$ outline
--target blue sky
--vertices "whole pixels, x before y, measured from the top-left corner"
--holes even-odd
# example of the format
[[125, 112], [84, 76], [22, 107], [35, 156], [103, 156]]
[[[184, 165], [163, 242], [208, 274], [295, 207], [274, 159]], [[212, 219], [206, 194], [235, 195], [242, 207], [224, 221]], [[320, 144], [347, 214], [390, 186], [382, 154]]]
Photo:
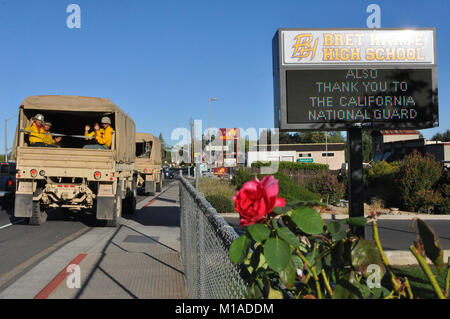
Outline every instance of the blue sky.
[[[188, 127], [190, 117], [203, 121], [203, 129], [209, 125], [208, 97], [217, 97], [218, 101], [212, 103], [212, 122], [214, 127], [273, 128], [272, 38], [278, 28], [366, 28], [366, 6], [373, 2], [381, 6], [381, 23], [384, 28], [423, 27], [435, 27], [437, 32], [437, 55], [439, 84], [440, 128], [421, 130], [426, 138], [450, 128], [450, 67], [447, 58], [450, 47], [449, 0], [408, 1], [352, 0], [343, 1], [263, 0], [220, 1], [142, 0], [44, 0], [36, 1], [0, 0], [0, 38], [2, 45], [0, 52], [0, 87], [1, 123], [0, 153], [4, 152], [4, 119], [15, 115], [21, 101], [28, 95], [55, 94], [108, 97], [134, 118], [137, 130], [163, 135], [167, 143], [176, 144], [169, 137], [175, 127]], [[68, 29], [66, 8], [71, 2], [81, 6], [81, 29]], [[16, 119], [8, 122], [8, 141], [11, 146], [16, 123]]]

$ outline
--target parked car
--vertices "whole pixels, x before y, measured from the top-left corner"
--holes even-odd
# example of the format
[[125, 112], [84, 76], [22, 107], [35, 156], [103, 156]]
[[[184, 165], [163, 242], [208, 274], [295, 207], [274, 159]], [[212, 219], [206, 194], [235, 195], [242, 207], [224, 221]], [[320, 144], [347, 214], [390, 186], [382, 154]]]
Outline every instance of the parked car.
[[173, 179], [174, 177], [174, 173], [173, 169], [167, 168], [163, 168], [163, 172], [166, 179], [167, 178]]
[[16, 176], [16, 162], [0, 163], [0, 201], [2, 205], [8, 203], [12, 203], [14, 199], [15, 192]]

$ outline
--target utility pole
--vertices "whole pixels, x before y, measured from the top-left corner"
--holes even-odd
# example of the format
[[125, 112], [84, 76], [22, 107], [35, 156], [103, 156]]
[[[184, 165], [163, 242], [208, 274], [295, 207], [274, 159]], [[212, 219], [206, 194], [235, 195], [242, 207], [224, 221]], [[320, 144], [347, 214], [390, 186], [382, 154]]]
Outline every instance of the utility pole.
[[328, 133], [329, 132], [325, 131], [325, 136], [326, 152], [326, 165], [328, 165], [328, 143], [327, 139]]
[[15, 115], [11, 117], [4, 120], [5, 122], [5, 147], [4, 145], [5, 150], [4, 161], [7, 162], [8, 160], [8, 154], [7, 137], [7, 122], [12, 119], [16, 117], [18, 115]]
[[191, 141], [191, 149], [190, 147], [191, 153], [191, 163], [194, 163], [194, 141], [193, 128], [194, 124], [191, 116], [189, 123], [190, 127]]

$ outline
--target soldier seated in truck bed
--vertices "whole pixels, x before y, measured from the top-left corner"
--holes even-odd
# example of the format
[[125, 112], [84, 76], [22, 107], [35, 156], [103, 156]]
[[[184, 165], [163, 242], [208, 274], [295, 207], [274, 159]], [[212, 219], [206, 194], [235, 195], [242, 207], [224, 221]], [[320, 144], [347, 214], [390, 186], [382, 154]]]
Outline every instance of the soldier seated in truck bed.
[[93, 132], [89, 132], [91, 127], [88, 125], [85, 126], [85, 131], [84, 135], [90, 137], [95, 137], [95, 139], [92, 139], [92, 144], [85, 145], [83, 148], [90, 149], [110, 149], [113, 135], [114, 131], [111, 125], [111, 121], [109, 117], [102, 117], [101, 122], [102, 128], [99, 127], [98, 123], [95, 124]]

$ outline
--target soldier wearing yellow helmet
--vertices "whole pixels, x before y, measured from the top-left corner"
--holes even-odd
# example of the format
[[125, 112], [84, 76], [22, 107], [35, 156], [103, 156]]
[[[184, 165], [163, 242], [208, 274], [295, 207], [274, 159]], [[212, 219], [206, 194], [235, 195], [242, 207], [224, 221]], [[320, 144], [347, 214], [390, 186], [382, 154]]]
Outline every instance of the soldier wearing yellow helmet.
[[102, 117], [101, 124], [102, 128], [101, 129], [97, 122], [94, 127], [94, 132], [89, 132], [91, 128], [90, 128], [89, 124], [85, 126], [85, 136], [94, 137], [96, 144], [92, 145], [87, 145], [83, 148], [104, 149], [111, 149], [112, 137], [114, 131], [111, 126], [111, 121], [109, 117]]

